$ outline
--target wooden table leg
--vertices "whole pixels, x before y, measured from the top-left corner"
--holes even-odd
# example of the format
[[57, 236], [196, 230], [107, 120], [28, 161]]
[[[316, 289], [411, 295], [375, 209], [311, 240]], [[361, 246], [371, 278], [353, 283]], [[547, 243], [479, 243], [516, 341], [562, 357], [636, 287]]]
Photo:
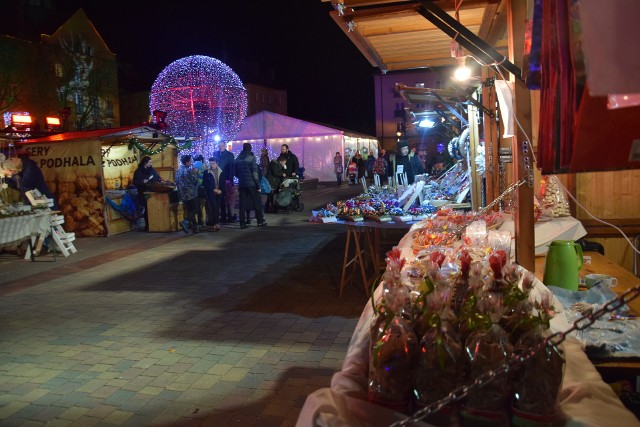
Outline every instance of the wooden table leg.
[[349, 259], [349, 254], [351, 235], [352, 231], [350, 226], [347, 226], [347, 237], [345, 245], [345, 249], [344, 253], [342, 273], [340, 286], [339, 293], [339, 297], [341, 297], [344, 288], [346, 284], [346, 271], [349, 264], [351, 263]]
[[[362, 234], [362, 232], [357, 231], [356, 227], [354, 227], [355, 236], [356, 254], [356, 260], [360, 267], [360, 270], [363, 283], [364, 290], [366, 295], [369, 296], [369, 281], [366, 274], [365, 267], [365, 261], [363, 257], [363, 250], [360, 244], [360, 237]], [[364, 229], [367, 230], [367, 228]]]

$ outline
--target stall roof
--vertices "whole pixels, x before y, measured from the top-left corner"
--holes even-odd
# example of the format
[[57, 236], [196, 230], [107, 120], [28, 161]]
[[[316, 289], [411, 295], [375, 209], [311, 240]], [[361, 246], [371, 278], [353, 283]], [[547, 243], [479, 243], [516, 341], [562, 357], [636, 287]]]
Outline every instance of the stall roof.
[[[79, 140], [95, 139], [104, 140], [110, 140], [122, 137], [135, 137], [139, 139], [156, 139], [160, 136], [164, 138], [169, 137], [169, 135], [162, 133], [150, 126], [128, 126], [122, 127], [72, 132], [68, 132], [56, 134], [45, 137], [31, 139], [18, 144], [50, 143]], [[159, 136], [156, 138], [152, 137], [155, 134]]]
[[[320, 0], [332, 3], [337, 10], [329, 12], [332, 18], [373, 66], [380, 68], [381, 72], [456, 65], [456, 60], [451, 53], [452, 38], [423, 15], [424, 10], [420, 1], [362, 0]], [[506, 52], [506, 16], [502, 0], [458, 0], [458, 10], [459, 22], [474, 34], [502, 53]], [[449, 15], [455, 18], [456, 0], [434, 0], [430, 1]]]

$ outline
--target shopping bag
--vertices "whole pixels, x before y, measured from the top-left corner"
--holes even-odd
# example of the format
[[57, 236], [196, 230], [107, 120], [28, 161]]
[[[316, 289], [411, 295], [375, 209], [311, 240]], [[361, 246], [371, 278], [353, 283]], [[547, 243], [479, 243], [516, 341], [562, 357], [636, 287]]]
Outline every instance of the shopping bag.
[[266, 195], [270, 194], [272, 190], [270, 185], [268, 181], [265, 176], [262, 176], [260, 180], [260, 186], [259, 184], [261, 194], [266, 194]]

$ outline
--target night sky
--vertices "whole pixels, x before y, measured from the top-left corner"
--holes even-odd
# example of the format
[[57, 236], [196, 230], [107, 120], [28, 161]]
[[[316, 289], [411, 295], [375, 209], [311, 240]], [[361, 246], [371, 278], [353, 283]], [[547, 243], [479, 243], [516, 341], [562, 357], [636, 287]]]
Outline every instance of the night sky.
[[371, 66], [330, 17], [331, 5], [318, 0], [200, 1], [181, 1], [169, 2], [138, 0], [120, 1], [68, 0], [60, 3], [72, 13], [82, 7], [122, 66], [120, 85], [129, 90], [149, 90], [153, 82], [162, 69], [175, 60], [192, 55], [204, 55], [216, 58], [230, 66], [245, 83], [256, 83], [287, 90], [289, 115], [300, 119], [325, 123], [372, 135], [375, 131], [373, 77], [379, 70]]

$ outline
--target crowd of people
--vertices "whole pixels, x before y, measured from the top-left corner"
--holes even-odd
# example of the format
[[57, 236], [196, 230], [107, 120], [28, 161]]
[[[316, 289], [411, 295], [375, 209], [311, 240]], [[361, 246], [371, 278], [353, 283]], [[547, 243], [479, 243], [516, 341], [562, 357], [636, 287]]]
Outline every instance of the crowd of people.
[[[262, 149], [258, 159], [253, 152], [251, 144], [244, 143], [241, 151], [236, 158], [228, 151], [225, 143], [220, 143], [218, 151], [205, 162], [202, 156], [181, 155], [180, 164], [175, 177], [177, 190], [184, 209], [184, 219], [180, 225], [185, 233], [196, 233], [205, 228], [215, 232], [220, 231], [220, 224], [239, 222], [240, 229], [246, 229], [251, 223], [251, 214], [252, 210], [258, 227], [267, 226], [263, 213], [275, 211], [274, 196], [286, 178], [299, 178], [299, 162], [297, 157], [289, 148], [287, 144], [282, 144], [279, 157], [270, 161], [266, 148]], [[151, 176], [155, 175], [150, 168], [150, 159], [143, 158], [145, 166], [141, 166], [138, 181], [134, 175], [134, 182], [143, 186], [142, 191], [147, 186]], [[263, 180], [267, 180], [269, 189], [264, 211], [261, 200], [261, 193], [264, 193]], [[234, 214], [234, 209], [238, 195], [238, 214]]]
[[336, 152], [334, 159], [334, 168], [337, 184], [341, 185], [345, 177], [350, 184], [358, 184], [364, 176], [369, 183], [374, 183], [377, 175], [381, 186], [389, 183], [389, 177], [396, 179], [396, 174], [400, 174], [403, 180], [405, 175], [407, 182], [402, 184], [413, 184], [416, 176], [427, 173], [431, 175], [437, 175], [446, 169], [446, 159], [441, 151], [429, 158], [423, 159], [419, 156], [416, 147], [410, 148], [406, 141], [400, 141], [397, 145], [395, 151], [387, 151], [381, 148], [376, 155], [370, 154], [365, 160], [360, 152], [356, 151], [352, 158], [346, 157], [344, 164], [341, 152]]
[[[228, 151], [225, 143], [219, 143], [219, 150], [206, 163], [201, 156], [181, 156], [181, 165], [176, 175], [177, 188], [185, 210], [185, 220], [180, 224], [186, 233], [195, 233], [204, 227], [217, 232], [222, 224], [239, 222], [240, 229], [246, 229], [251, 223], [252, 210], [258, 226], [267, 226], [264, 213], [277, 212], [276, 194], [287, 178], [299, 178], [300, 168], [297, 156], [283, 143], [279, 157], [270, 160], [266, 147], [261, 149], [259, 157], [253, 153], [251, 144], [245, 143], [237, 157]], [[399, 141], [395, 151], [378, 150], [377, 155], [372, 154], [364, 158], [358, 150], [352, 157], [342, 155], [339, 151], [335, 153], [333, 164], [337, 185], [342, 185], [346, 178], [351, 184], [357, 184], [363, 176], [372, 184], [378, 176], [380, 185], [390, 184], [389, 178], [397, 179], [398, 172], [411, 185], [417, 175], [428, 173], [436, 175], [445, 165], [441, 153], [432, 157], [430, 162], [423, 160], [418, 154], [416, 147], [410, 148], [406, 141]], [[158, 175], [152, 171], [149, 159], [143, 158], [145, 177]], [[265, 193], [262, 180], [267, 180], [269, 190]], [[263, 208], [261, 201], [261, 194], [268, 195]], [[238, 195], [238, 215], [233, 213]]]

